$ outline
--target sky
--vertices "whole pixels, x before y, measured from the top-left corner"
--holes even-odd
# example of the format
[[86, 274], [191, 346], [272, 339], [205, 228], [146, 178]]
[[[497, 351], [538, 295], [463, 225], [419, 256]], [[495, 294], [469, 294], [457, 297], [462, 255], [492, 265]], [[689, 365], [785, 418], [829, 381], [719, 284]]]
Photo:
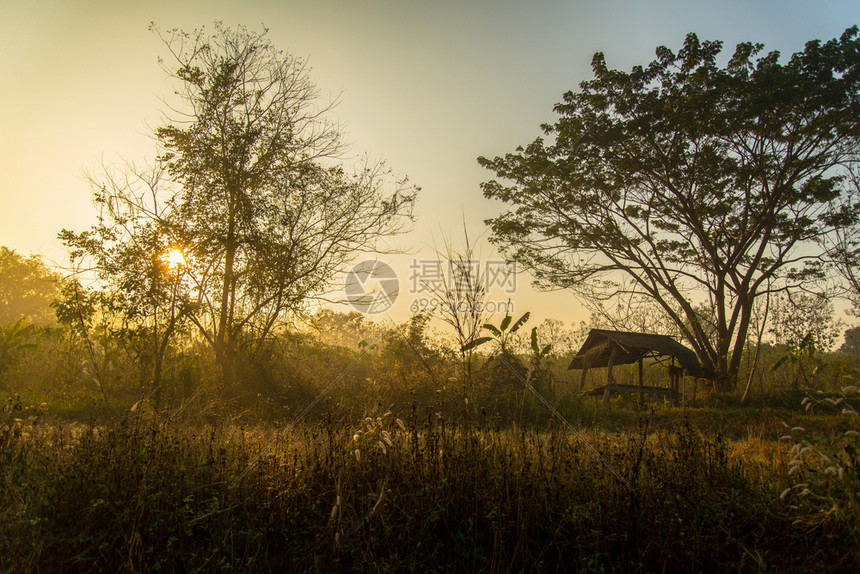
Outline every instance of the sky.
[[[786, 55], [802, 50], [808, 40], [833, 38], [860, 21], [860, 2], [843, 0], [791, 1], [613, 1], [365, 0], [194, 1], [0, 0], [0, 245], [62, 265], [66, 259], [57, 235], [62, 228], [83, 231], [96, 221], [85, 173], [126, 160], [144, 161], [155, 157], [152, 129], [161, 124], [164, 105], [174, 86], [157, 63], [166, 50], [148, 24], [190, 31], [218, 20], [229, 26], [244, 25], [257, 30], [265, 26], [275, 47], [307, 59], [323, 98], [340, 98], [334, 117], [343, 128], [352, 153], [385, 160], [395, 172], [421, 187], [413, 230], [391, 243], [410, 252], [390, 260], [401, 284], [398, 300], [389, 314], [401, 321], [423, 294], [411, 292], [412, 265], [434, 260], [446, 243], [461, 247], [465, 228], [482, 260], [490, 266], [500, 258], [488, 243], [484, 220], [503, 211], [506, 206], [483, 199], [479, 185], [493, 176], [475, 161], [509, 152], [540, 135], [539, 124], [554, 121], [552, 106], [589, 76], [593, 53], [604, 52], [608, 66], [625, 70], [651, 61], [659, 44], [677, 50], [690, 31], [703, 40], [722, 40], [728, 54], [739, 41], [759, 42]], [[536, 319], [553, 318], [569, 323], [588, 319], [572, 295], [566, 292], [536, 293], [527, 274], [517, 274], [515, 289], [508, 284], [491, 292], [489, 300], [501, 302], [511, 297], [517, 312], [531, 311]]]

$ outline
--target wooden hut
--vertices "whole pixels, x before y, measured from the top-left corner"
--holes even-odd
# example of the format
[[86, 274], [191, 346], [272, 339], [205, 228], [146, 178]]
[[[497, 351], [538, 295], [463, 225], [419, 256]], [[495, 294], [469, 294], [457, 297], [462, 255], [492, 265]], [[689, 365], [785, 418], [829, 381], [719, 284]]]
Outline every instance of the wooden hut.
[[[685, 374], [699, 378], [706, 376], [694, 352], [669, 336], [598, 329], [592, 329], [582, 346], [567, 369], [582, 369], [580, 391], [584, 387], [587, 371], [592, 368], [607, 368], [606, 384], [590, 391], [595, 395], [603, 394], [603, 404], [608, 406], [610, 394], [614, 392], [628, 392], [654, 396], [665, 396], [677, 401], [680, 379]], [[669, 373], [669, 387], [643, 386], [643, 362], [644, 358], [654, 358], [659, 361], [666, 361]], [[638, 363], [638, 385], [629, 385], [616, 383], [613, 377], [613, 366]]]

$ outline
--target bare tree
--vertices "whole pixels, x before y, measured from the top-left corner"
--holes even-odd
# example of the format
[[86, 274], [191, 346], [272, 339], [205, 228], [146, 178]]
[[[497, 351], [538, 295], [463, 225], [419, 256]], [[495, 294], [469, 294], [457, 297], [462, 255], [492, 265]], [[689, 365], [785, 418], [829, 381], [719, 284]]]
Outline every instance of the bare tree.
[[480, 267], [467, 234], [464, 230], [465, 246], [461, 251], [456, 251], [450, 243], [445, 245], [445, 253], [439, 256], [447, 263], [449, 272], [447, 276], [443, 273], [440, 286], [429, 286], [439, 301], [438, 309], [440, 318], [453, 328], [457, 343], [457, 349], [461, 360], [464, 397], [467, 397], [467, 390], [472, 388], [472, 366], [474, 347], [470, 344], [475, 340], [485, 321], [486, 285]]

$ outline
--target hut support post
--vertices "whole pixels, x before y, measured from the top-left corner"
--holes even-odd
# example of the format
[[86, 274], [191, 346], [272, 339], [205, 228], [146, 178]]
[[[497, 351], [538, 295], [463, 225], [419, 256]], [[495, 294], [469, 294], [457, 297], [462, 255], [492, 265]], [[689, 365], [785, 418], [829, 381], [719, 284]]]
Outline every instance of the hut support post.
[[607, 371], [607, 377], [603, 399], [603, 404], [604, 408], [609, 407], [610, 392], [614, 382], [613, 375], [613, 367], [617, 351], [617, 347], [613, 346], [608, 360]]
[[675, 361], [674, 356], [671, 361], [671, 365], [669, 369], [670, 373], [670, 384], [672, 392], [672, 399], [675, 404], [677, 404], [679, 395], [679, 386], [681, 375], [681, 368], [675, 365]]

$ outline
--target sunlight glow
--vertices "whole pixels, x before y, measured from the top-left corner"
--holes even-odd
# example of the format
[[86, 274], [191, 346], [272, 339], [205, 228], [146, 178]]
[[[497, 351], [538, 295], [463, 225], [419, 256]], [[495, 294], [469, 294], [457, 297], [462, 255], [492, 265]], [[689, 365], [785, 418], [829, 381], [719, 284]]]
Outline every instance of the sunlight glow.
[[161, 256], [161, 260], [167, 265], [169, 269], [174, 270], [181, 266], [186, 267], [187, 263], [184, 252], [179, 248], [174, 247], [170, 249]]

